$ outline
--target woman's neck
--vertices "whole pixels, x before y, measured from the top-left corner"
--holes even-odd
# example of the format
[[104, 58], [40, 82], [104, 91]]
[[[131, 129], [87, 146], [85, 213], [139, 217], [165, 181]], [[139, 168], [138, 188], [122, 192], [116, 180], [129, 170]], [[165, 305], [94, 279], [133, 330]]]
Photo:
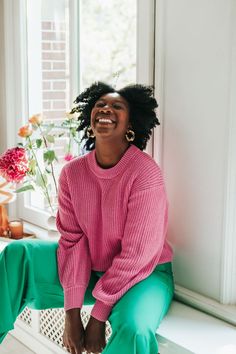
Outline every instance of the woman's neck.
[[105, 169], [110, 168], [116, 165], [119, 161], [128, 148], [130, 143], [126, 142], [124, 143], [119, 145], [109, 144], [104, 144], [104, 142], [100, 144], [96, 142], [95, 144], [95, 148], [96, 154], [95, 152], [97, 162], [99, 166]]

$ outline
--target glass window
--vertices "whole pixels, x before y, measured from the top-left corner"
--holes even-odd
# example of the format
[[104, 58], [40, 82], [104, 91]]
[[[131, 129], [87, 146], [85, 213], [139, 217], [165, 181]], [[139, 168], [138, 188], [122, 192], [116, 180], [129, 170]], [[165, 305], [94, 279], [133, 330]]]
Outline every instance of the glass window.
[[[57, 181], [62, 166], [66, 163], [65, 156], [67, 152], [69, 139], [69, 132], [64, 128], [63, 137], [57, 129], [66, 116], [66, 112], [70, 110], [76, 97], [72, 97], [72, 92], [81, 91], [95, 81], [104, 81], [118, 88], [127, 84], [136, 83], [136, 75], [137, 9], [137, 0], [85, 0], [80, 1], [72, 0], [55, 0], [51, 1], [43, 0], [39, 1], [26, 0], [27, 15], [26, 20], [27, 34], [26, 38], [27, 58], [27, 101], [25, 105], [28, 109], [28, 117], [41, 111], [45, 117], [43, 130], [51, 124], [55, 124], [50, 134], [57, 134], [54, 142], [48, 143], [48, 147], [55, 151], [59, 162], [54, 164], [54, 173]], [[46, 211], [48, 206], [44, 197], [38, 192], [28, 192], [28, 195], [24, 194], [24, 205], [22, 218], [32, 220], [32, 211]], [[78, 145], [73, 147], [74, 155], [79, 155], [82, 149]], [[43, 169], [43, 151], [37, 155]], [[52, 187], [51, 195], [56, 194]], [[73, 77], [76, 72], [77, 78]]]
[[136, 0], [82, 0], [80, 4], [80, 62], [81, 78], [80, 87], [84, 88], [88, 86], [93, 82], [97, 80], [106, 82], [120, 87], [132, 83], [136, 82], [136, 42], [137, 15]]

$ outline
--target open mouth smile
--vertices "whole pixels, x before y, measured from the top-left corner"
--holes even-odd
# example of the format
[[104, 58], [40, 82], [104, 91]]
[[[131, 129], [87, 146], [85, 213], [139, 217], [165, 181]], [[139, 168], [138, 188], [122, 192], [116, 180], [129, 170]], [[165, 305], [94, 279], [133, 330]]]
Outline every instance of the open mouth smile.
[[94, 121], [97, 123], [104, 124], [111, 124], [116, 123], [114, 121], [109, 118], [98, 118]]

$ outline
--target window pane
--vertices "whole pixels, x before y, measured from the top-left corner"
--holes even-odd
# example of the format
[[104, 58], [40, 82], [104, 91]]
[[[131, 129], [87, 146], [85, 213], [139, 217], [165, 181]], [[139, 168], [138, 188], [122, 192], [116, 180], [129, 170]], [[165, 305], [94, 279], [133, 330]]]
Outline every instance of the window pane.
[[[65, 114], [71, 107], [72, 100], [70, 96], [70, 64], [69, 49], [70, 40], [69, 25], [69, 0], [64, 0], [50, 1], [44, 0], [38, 1], [27, 0], [27, 32], [28, 66], [28, 111], [30, 116], [36, 113], [42, 112], [45, 118], [45, 125], [53, 123], [57, 126], [65, 118]], [[48, 147], [54, 149], [59, 159], [59, 164], [54, 167], [54, 172], [57, 179], [63, 163], [63, 159], [65, 155], [68, 142], [68, 137], [65, 131], [64, 137], [57, 138], [54, 144], [48, 144]], [[38, 192], [32, 192], [26, 199], [28, 204], [32, 207], [44, 209], [46, 205], [44, 197]], [[43, 151], [37, 155], [43, 169]], [[55, 128], [52, 132], [56, 132]], [[52, 194], [54, 193], [52, 188]]]
[[[98, 80], [106, 82], [113, 85], [117, 82], [117, 87], [136, 82], [136, 25], [137, 15], [136, 0], [81, 0], [80, 4], [80, 53], [81, 81], [80, 86], [84, 88], [88, 86], [93, 82]], [[118, 72], [119, 78], [113, 76]]]
[[[136, 0], [55, 0], [51, 1], [43, 0], [27, 0], [27, 56], [28, 64], [27, 68], [28, 80], [27, 94], [28, 98], [28, 111], [30, 116], [41, 111], [45, 117], [45, 124], [53, 123], [57, 126], [65, 117], [65, 112], [70, 111], [74, 97], [70, 97], [70, 93], [74, 91], [71, 85], [75, 80], [71, 73], [79, 71], [77, 87], [81, 90], [97, 80], [103, 81], [117, 87], [136, 82]], [[64, 159], [68, 146], [68, 131], [64, 130], [64, 135], [56, 140], [49, 148], [53, 147], [60, 162], [54, 166], [56, 180], [65, 161]], [[47, 205], [43, 196], [38, 192], [25, 194], [25, 205], [31, 208], [46, 209]], [[80, 155], [80, 146], [73, 144], [74, 155]], [[38, 156], [43, 170], [43, 150]], [[79, 70], [75, 70], [72, 66], [79, 62]], [[78, 7], [78, 17], [72, 11]], [[78, 36], [69, 31], [75, 31], [78, 27]], [[79, 45], [75, 43], [77, 38], [79, 38]], [[69, 57], [72, 52], [73, 58]], [[55, 194], [52, 189], [51, 195]]]

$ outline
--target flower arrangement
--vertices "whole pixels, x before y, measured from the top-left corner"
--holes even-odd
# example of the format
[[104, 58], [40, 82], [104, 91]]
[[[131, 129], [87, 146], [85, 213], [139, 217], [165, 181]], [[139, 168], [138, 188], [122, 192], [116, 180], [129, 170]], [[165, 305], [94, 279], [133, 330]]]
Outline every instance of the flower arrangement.
[[28, 123], [19, 129], [18, 135], [24, 139], [23, 143], [19, 143], [16, 147], [9, 149], [0, 156], [0, 175], [4, 177], [7, 181], [22, 185], [15, 191], [18, 193], [29, 191], [33, 191], [39, 189], [44, 195], [50, 213], [54, 213], [56, 206], [52, 201], [52, 195], [57, 197], [58, 189], [54, 166], [58, 161], [58, 157], [54, 149], [55, 139], [67, 134], [69, 141], [65, 151], [64, 162], [69, 161], [78, 155], [73, 150], [74, 141], [79, 147], [80, 141], [78, 138], [77, 130], [79, 123], [77, 119], [79, 114], [73, 113], [67, 113], [66, 117], [60, 125], [50, 124], [46, 124], [44, 117], [40, 114], [36, 114], [29, 118]]

